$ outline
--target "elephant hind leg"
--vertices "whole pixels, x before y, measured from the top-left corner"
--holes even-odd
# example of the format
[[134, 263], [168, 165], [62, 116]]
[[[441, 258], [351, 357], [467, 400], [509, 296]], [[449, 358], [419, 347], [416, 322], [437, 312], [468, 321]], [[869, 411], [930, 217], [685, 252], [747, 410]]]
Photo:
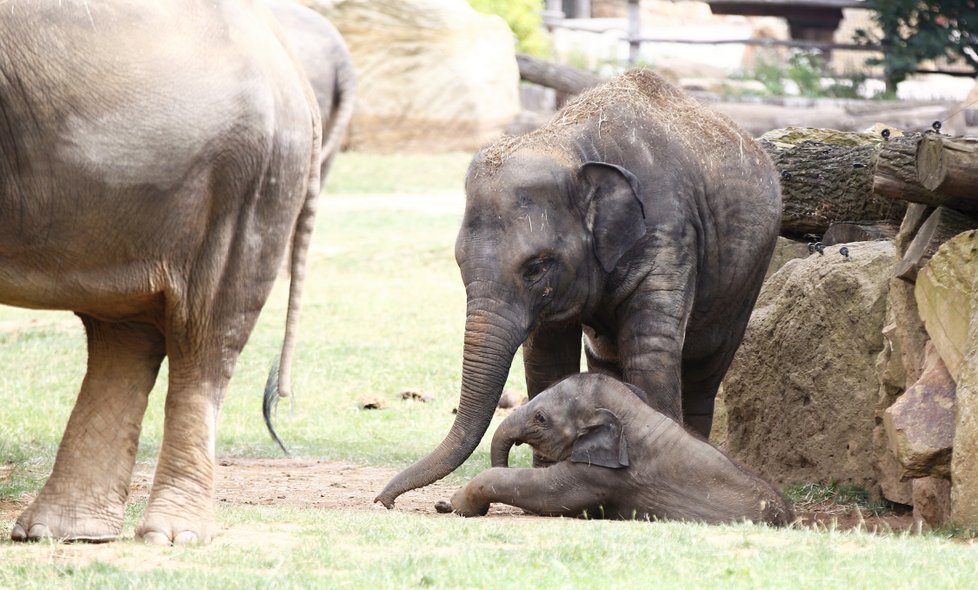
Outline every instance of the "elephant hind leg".
[[80, 314], [86, 330], [88, 345], [88, 368], [59, 448], [52, 474], [33, 502], [19, 517], [12, 531], [12, 539], [19, 541], [53, 538], [99, 542], [115, 539], [121, 531], [142, 420], [150, 392], [155, 382], [165, 351], [163, 336], [155, 326], [139, 323], [111, 323]]

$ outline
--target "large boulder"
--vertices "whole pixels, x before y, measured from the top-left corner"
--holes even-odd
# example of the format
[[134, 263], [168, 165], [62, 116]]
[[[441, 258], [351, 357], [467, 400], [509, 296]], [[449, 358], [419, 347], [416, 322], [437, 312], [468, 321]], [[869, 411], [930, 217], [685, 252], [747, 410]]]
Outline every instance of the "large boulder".
[[780, 483], [836, 480], [854, 483], [875, 489], [876, 475], [873, 433], [879, 387], [875, 364], [883, 345], [882, 333], [889, 271], [896, 257], [892, 241], [848, 243], [848, 259], [834, 250], [789, 261], [763, 287], [742, 344], [724, 381], [722, 401], [727, 410], [727, 448], [734, 456]]
[[341, 32], [349, 47], [357, 72], [359, 89], [356, 109], [347, 140], [352, 149], [375, 151], [426, 151], [475, 150], [499, 135], [520, 111], [519, 80], [513, 33], [501, 18], [476, 12], [466, 2], [459, 0], [400, 0], [396, 2], [378, 2], [374, 0], [297, 0], [326, 15]]
[[973, 230], [962, 233], [942, 245], [918, 275], [915, 290], [920, 315], [936, 348], [956, 383], [956, 420], [951, 465], [951, 518], [957, 525], [978, 526], [978, 449], [978, 292], [975, 287], [978, 276], [978, 231]]

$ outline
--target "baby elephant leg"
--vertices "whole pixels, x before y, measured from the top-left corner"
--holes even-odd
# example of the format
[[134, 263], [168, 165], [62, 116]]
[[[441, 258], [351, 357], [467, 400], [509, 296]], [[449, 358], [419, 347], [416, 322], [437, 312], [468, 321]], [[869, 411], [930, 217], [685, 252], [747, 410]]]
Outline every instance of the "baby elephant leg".
[[594, 484], [580, 474], [581, 466], [562, 462], [547, 468], [491, 468], [481, 473], [454, 494], [451, 501], [452, 511], [463, 516], [481, 516], [486, 514], [491, 503], [496, 502], [511, 505], [532, 513], [554, 516], [578, 516], [591, 509], [595, 509], [602, 503], [603, 491], [594, 490]]

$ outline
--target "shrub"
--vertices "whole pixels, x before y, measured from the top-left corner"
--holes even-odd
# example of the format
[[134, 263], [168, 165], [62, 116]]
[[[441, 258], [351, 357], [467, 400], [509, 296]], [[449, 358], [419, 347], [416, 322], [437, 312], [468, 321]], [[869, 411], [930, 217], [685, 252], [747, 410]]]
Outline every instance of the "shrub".
[[542, 21], [541, 12], [543, 8], [543, 0], [468, 0], [469, 4], [479, 12], [497, 15], [503, 18], [517, 37], [517, 50], [521, 52], [546, 58], [550, 51], [550, 44], [548, 36], [542, 27]]

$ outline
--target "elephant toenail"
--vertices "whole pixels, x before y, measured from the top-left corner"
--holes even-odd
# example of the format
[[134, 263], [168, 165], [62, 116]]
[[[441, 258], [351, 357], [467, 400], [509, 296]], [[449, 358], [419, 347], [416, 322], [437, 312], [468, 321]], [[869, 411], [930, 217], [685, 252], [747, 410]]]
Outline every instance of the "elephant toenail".
[[16, 524], [13, 529], [11, 533], [11, 539], [15, 541], [26, 541], [27, 537], [26, 533], [24, 529], [20, 524]]
[[44, 524], [38, 524], [32, 525], [28, 533], [28, 539], [35, 540], [52, 537], [51, 533], [48, 527]]
[[183, 531], [175, 536], [173, 543], [175, 545], [190, 545], [199, 543], [198, 536], [194, 533], [190, 531]]
[[141, 539], [147, 544], [165, 546], [171, 545], [171, 541], [168, 535], [158, 531], [147, 531], [142, 534]]

